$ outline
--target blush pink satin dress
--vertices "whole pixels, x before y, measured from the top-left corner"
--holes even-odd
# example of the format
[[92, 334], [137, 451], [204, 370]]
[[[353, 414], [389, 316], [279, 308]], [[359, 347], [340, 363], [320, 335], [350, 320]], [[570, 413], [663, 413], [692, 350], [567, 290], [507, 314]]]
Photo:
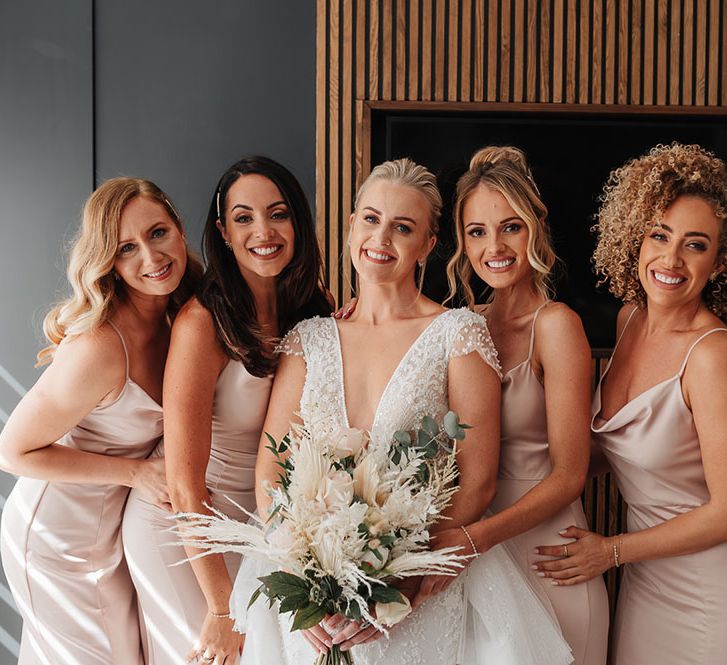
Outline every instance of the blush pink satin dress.
[[[121, 522], [129, 488], [118, 485], [99, 485], [45, 481], [28, 478], [19, 478], [3, 510], [1, 547], [4, 570], [23, 621], [23, 629], [19, 665], [143, 665], [135, 592], [124, 557], [121, 536]], [[162, 409], [143, 389], [129, 378], [127, 353], [126, 383], [114, 403], [96, 408], [57, 443], [92, 453], [131, 458], [146, 458], [162, 435]]]
[[[716, 665], [727, 662], [727, 542], [692, 554], [626, 564], [618, 600], [612, 644], [612, 665]], [[601, 385], [594, 396], [593, 439], [604, 451], [628, 507], [627, 523], [629, 532], [642, 530], [662, 523], [706, 503], [709, 499], [699, 441], [692, 414], [683, 398], [681, 380], [692, 350], [702, 339], [716, 332], [727, 332], [727, 328], [716, 328], [699, 337], [691, 346], [677, 374], [645, 391], [626, 404], [609, 419], [601, 418]]]
[[[184, 549], [176, 544], [176, 535], [168, 531], [172, 524], [169, 513], [147, 502], [141, 495], [132, 490], [124, 517], [123, 532], [125, 552], [138, 597], [146, 665], [184, 665], [188, 654], [198, 637], [207, 612], [207, 605]], [[210, 456], [206, 471], [206, 481], [213, 506], [234, 519], [246, 521], [248, 517], [230, 499], [251, 512], [255, 510], [255, 466], [258, 447], [272, 383], [272, 377], [259, 378], [250, 374], [241, 362], [230, 360], [220, 374], [215, 387], [213, 406]], [[234, 581], [242, 558], [238, 554], [224, 554], [230, 577]], [[154, 451], [154, 456], [163, 456], [163, 442]]]
[[[550, 605], [571, 648], [575, 665], [605, 665], [607, 656], [609, 613], [607, 592], [602, 578], [598, 577], [583, 584], [566, 587], [555, 587], [546, 579], [539, 577], [530, 567], [535, 561], [546, 558], [533, 553], [537, 545], [566, 543], [572, 540], [563, 538], [557, 532], [571, 525], [589, 528], [579, 498], [547, 520], [507, 542], [506, 546], [528, 577], [529, 581], [546, 605]], [[506, 373], [502, 385], [501, 447], [496, 496], [488, 510], [497, 513], [513, 504], [550, 474], [552, 466], [549, 456], [545, 395], [544, 388], [532, 370], [531, 359], [534, 346], [536, 320], [545, 303], [533, 316], [528, 357]]]

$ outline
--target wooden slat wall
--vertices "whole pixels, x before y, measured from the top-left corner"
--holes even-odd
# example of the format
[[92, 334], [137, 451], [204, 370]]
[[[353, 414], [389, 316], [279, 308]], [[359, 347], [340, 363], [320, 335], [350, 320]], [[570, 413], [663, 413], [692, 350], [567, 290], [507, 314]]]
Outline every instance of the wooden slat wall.
[[325, 250], [331, 290], [338, 297], [349, 296], [348, 272], [341, 259], [353, 196], [367, 166], [360, 128], [363, 117], [356, 101], [520, 102], [657, 106], [727, 106], [727, 6], [723, 0], [317, 0], [317, 214], [320, 241]]

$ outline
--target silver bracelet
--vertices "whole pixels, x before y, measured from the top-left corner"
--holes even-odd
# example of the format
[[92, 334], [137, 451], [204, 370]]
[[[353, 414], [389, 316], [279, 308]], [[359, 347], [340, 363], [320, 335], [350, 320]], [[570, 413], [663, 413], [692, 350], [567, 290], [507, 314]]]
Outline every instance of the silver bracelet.
[[473, 540], [470, 535], [465, 526], [461, 525], [460, 527], [466, 536], [472, 548], [473, 552], [474, 555], [478, 557], [479, 553], [475, 545]]

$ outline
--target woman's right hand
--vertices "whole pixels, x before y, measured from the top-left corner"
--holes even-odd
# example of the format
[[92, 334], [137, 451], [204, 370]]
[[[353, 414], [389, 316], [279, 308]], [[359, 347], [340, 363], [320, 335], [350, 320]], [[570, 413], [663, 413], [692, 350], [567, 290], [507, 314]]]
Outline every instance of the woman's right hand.
[[172, 507], [166, 479], [165, 462], [164, 458], [159, 457], [139, 460], [137, 469], [134, 475], [132, 486], [139, 491], [144, 499], [150, 503], [167, 511], [172, 513]]

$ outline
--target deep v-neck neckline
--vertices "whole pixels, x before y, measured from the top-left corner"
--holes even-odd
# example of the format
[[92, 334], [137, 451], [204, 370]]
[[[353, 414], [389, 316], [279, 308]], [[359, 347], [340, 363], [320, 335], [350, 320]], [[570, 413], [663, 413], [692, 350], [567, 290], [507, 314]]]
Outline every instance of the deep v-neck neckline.
[[[394, 380], [411, 355], [413, 351], [438, 320], [452, 310], [445, 310], [433, 318], [423, 329], [417, 336], [399, 361], [389, 378], [378, 400], [371, 425], [366, 431], [373, 432], [376, 427], [384, 400]], [[351, 428], [347, 407], [342, 352], [342, 347], [339, 328], [336, 319], [330, 318], [335, 332], [335, 337], [337, 348], [337, 373], [339, 385], [339, 393], [341, 401], [341, 411], [346, 428]]]

